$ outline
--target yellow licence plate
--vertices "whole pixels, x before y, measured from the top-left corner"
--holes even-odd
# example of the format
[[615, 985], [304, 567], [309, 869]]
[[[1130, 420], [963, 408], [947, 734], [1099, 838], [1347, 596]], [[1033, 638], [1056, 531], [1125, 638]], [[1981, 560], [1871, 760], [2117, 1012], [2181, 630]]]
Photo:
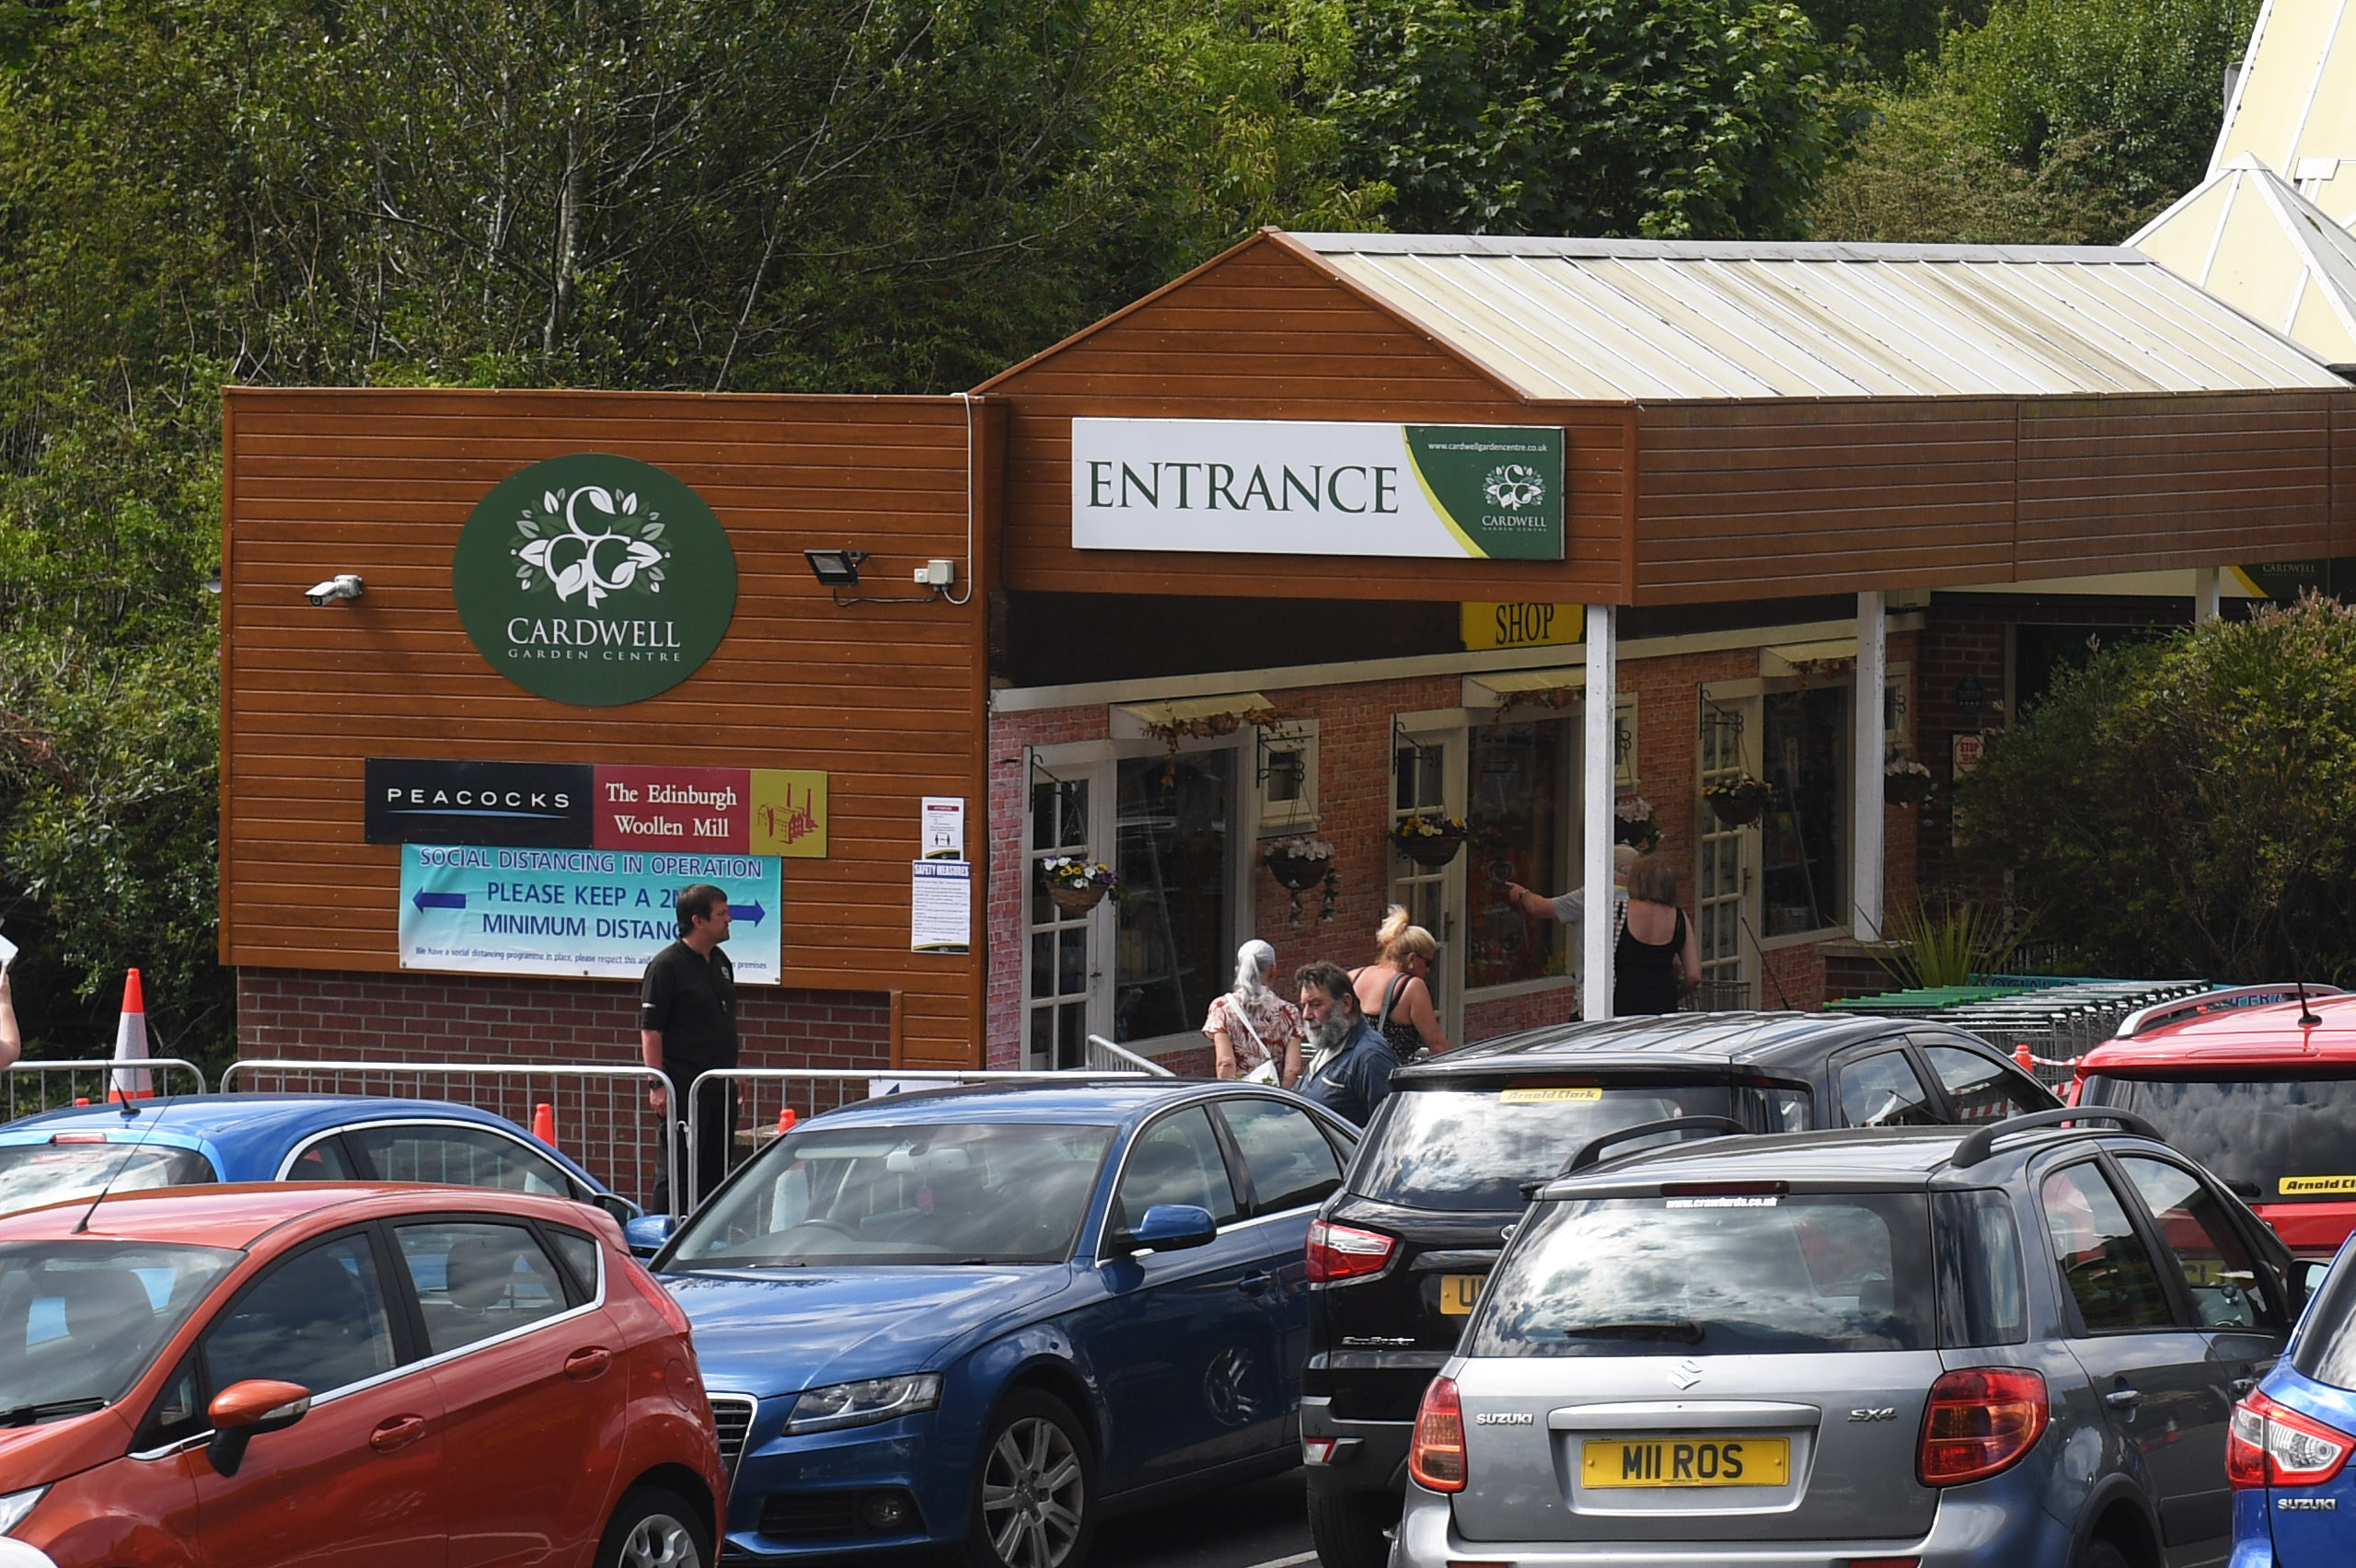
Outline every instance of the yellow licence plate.
[[1781, 1437], [1734, 1437], [1698, 1435], [1664, 1435], [1637, 1438], [1588, 1439], [1582, 1446], [1581, 1482], [1586, 1488], [1654, 1488], [1733, 1486], [1783, 1486], [1788, 1482], [1789, 1439]]
[[1469, 1315], [1472, 1310], [1479, 1292], [1485, 1279], [1483, 1274], [1443, 1274], [1440, 1280], [1439, 1309], [1443, 1315], [1455, 1316]]

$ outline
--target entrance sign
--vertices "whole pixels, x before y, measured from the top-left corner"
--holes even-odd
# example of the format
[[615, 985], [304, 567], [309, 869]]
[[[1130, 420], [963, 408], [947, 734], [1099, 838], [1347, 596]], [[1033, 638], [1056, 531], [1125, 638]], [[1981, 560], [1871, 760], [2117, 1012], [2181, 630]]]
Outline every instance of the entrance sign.
[[583, 765], [369, 757], [364, 766], [364, 839], [372, 844], [413, 842], [514, 847], [568, 847], [590, 844], [593, 767]]
[[736, 563], [726, 534], [708, 505], [680, 479], [646, 463], [610, 455], [577, 454], [536, 463], [496, 485], [475, 509], [462, 532], [453, 562], [453, 595], [469, 639], [492, 665], [525, 689], [558, 702], [608, 707], [649, 698], [687, 679], [719, 646], [733, 617], [737, 589]]
[[1360, 422], [1077, 418], [1072, 421], [1072, 542], [1075, 548], [1320, 555], [1343, 559], [1383, 558], [1561, 560], [1565, 553], [1565, 432], [1555, 427], [1410, 425]]
[[727, 947], [739, 984], [781, 984], [781, 875], [779, 859], [768, 856], [533, 849], [410, 844], [403, 847], [398, 933], [401, 967], [445, 972], [639, 980], [648, 961], [677, 937], [676, 900], [678, 890], [699, 882], [718, 885], [729, 900], [733, 929]]

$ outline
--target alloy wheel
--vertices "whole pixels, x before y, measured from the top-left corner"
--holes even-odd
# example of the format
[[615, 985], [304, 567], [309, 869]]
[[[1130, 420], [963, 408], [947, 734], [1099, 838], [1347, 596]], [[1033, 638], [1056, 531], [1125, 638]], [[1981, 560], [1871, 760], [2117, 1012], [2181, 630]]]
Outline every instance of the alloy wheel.
[[1059, 1568], [1070, 1555], [1082, 1529], [1085, 1503], [1081, 1464], [1070, 1438], [1057, 1423], [1040, 1416], [1024, 1416], [1010, 1424], [990, 1449], [982, 1475], [981, 1496], [984, 1528], [998, 1558], [1010, 1568]]
[[669, 1515], [657, 1512], [642, 1516], [623, 1539], [618, 1556], [618, 1568], [703, 1568], [695, 1542], [686, 1525]]

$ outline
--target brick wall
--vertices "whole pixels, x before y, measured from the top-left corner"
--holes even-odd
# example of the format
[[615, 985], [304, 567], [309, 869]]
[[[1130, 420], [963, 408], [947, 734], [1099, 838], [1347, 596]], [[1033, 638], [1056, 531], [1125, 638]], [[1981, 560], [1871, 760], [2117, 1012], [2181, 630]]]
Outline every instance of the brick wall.
[[[414, 974], [341, 973], [243, 968], [237, 974], [240, 1056], [326, 1059], [510, 1061], [634, 1065], [640, 1060], [634, 987], [615, 982]], [[892, 1003], [887, 994], [802, 990], [747, 986], [739, 991], [743, 1066], [761, 1067], [886, 1067], [892, 1060]]]

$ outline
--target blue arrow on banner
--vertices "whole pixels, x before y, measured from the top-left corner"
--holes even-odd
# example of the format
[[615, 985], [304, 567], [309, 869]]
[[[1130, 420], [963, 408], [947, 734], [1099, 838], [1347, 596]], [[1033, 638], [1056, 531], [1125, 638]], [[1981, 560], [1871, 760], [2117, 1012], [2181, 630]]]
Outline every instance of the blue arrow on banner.
[[421, 890], [413, 895], [413, 904], [421, 911], [431, 908], [464, 909], [467, 905], [467, 895], [460, 894], [431, 893]]
[[732, 920], [741, 918], [747, 924], [757, 926], [765, 917], [767, 911], [757, 903], [742, 905], [731, 904], [730, 910]]

